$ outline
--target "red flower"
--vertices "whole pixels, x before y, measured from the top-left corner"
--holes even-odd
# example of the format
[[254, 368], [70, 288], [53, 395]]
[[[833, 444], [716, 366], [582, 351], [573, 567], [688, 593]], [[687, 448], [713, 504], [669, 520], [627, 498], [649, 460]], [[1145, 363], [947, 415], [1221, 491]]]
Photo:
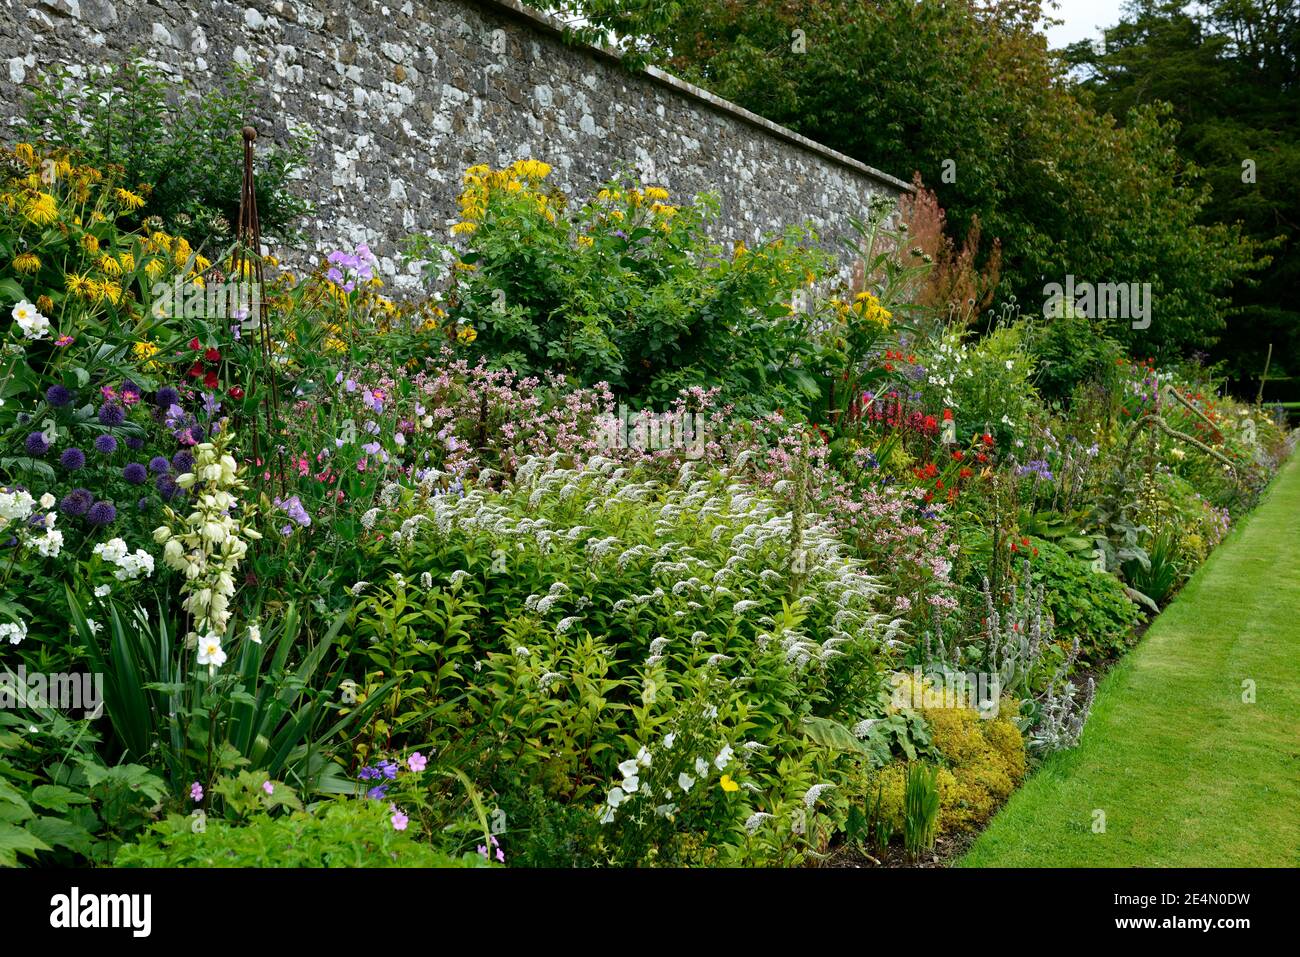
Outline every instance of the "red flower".
[[189, 346], [191, 350], [198, 351], [202, 348], [200, 341], [196, 336], [190, 341]]
[[959, 477], [963, 479], [969, 478], [973, 475], [973, 471], [967, 467], [963, 467], [959, 472]]
[[188, 376], [196, 378], [204, 374], [204, 370], [201, 364], [197, 362], [189, 369]]
[[245, 392], [240, 386], [233, 386], [229, 389], [229, 393], [232, 398], [236, 400], [242, 400], [245, 396]]
[[957, 461], [961, 461], [964, 459], [964, 455], [963, 451], [959, 449], [960, 450], [955, 450], [952, 454], [952, 458]]
[[994, 444], [994, 440], [991, 434], [986, 433], [982, 436], [982, 440], [985, 446], [991, 446]]
[[210, 347], [205, 351], [204, 356], [205, 360], [209, 362], [219, 362], [221, 357], [217, 348], [213, 347]]
[[950, 409], [944, 409], [943, 414], [943, 421], [953, 421], [953, 415]]
[[219, 382], [216, 372], [208, 372], [204, 377], [204, 386], [210, 389], [218, 388]]

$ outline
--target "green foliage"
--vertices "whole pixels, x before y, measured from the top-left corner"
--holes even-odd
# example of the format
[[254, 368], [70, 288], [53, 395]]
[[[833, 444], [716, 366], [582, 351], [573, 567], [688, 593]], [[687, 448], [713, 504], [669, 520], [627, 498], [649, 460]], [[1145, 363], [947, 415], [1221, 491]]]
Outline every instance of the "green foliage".
[[116, 867], [347, 867], [380, 868], [474, 867], [489, 866], [480, 855], [471, 852], [456, 856], [437, 849], [393, 828], [386, 807], [380, 802], [336, 799], [310, 811], [296, 811], [286, 816], [273, 817], [261, 812], [242, 825], [212, 820], [196, 830], [193, 818], [173, 815], [153, 826], [139, 842], [122, 847], [113, 862]]
[[[818, 370], [811, 312], [792, 308], [792, 296], [810, 295], [809, 285], [824, 269], [825, 259], [797, 229], [747, 251], [739, 245], [731, 256], [707, 238], [706, 229], [716, 221], [717, 201], [705, 195], [681, 206], [668, 206], [666, 190], [634, 187], [622, 179], [613, 180], [583, 205], [573, 207], [543, 182], [550, 169], [534, 161], [522, 161], [502, 171], [472, 168], [461, 200], [465, 249], [456, 251], [453, 282], [445, 291], [448, 313], [456, 321], [470, 326], [495, 363], [525, 374], [559, 370], [584, 387], [605, 381], [623, 398], [663, 406], [683, 390], [706, 382], [720, 386], [722, 399], [746, 409], [805, 408], [820, 395], [820, 383], [808, 373]], [[413, 244], [412, 255], [429, 260], [427, 273], [434, 288], [452, 250], [424, 240]]]
[[[243, 164], [242, 128], [254, 114], [258, 95], [253, 74], [233, 68], [225, 88], [199, 93], [160, 68], [137, 57], [126, 61], [90, 68], [88, 82], [59, 65], [42, 74], [40, 85], [29, 90], [19, 131], [28, 139], [65, 147], [93, 166], [120, 166], [130, 187], [148, 185], [148, 203], [138, 216], [158, 215], [168, 227], [208, 246], [209, 251], [229, 245], [238, 216]], [[310, 207], [289, 188], [294, 177], [305, 167], [309, 137], [305, 131], [294, 131], [284, 145], [262, 143], [257, 151], [257, 204], [263, 237], [290, 239], [298, 235], [297, 223]]]
[[912, 762], [908, 766], [903, 815], [904, 848], [913, 859], [933, 848], [938, 834], [939, 813], [941, 804], [935, 767], [923, 762]]
[[1053, 543], [1041, 539], [1033, 541], [1039, 552], [1031, 564], [1030, 580], [1036, 585], [1045, 586], [1045, 604], [1054, 618], [1057, 637], [1068, 643], [1078, 638], [1081, 647], [1080, 660], [1095, 665], [1118, 656], [1130, 644], [1133, 628], [1139, 617], [1138, 609], [1126, 595], [1123, 586], [1113, 575], [1098, 571]]

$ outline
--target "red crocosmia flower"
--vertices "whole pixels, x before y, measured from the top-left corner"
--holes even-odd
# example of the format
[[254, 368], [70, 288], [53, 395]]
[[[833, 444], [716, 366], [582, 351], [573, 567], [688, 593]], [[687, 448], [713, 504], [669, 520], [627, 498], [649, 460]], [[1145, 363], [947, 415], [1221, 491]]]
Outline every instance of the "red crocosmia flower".
[[944, 490], [945, 486], [941, 478], [935, 482], [935, 488], [940, 491]]
[[1029, 546], [1030, 543], [1028, 537], [1022, 537], [1020, 541], [1022, 546]]
[[955, 450], [952, 455], [952, 458], [957, 461], [962, 461], [964, 458], [964, 452], [961, 450]]
[[245, 396], [245, 392], [240, 386], [232, 386], [229, 391], [231, 397], [236, 400], [242, 400]]
[[933, 492], [926, 492], [924, 498], [924, 502], [928, 503], [932, 502], [934, 498]]
[[1010, 551], [1015, 552], [1019, 550], [1017, 544], [1013, 541], [1010, 546]]
[[953, 416], [952, 411], [949, 409], [944, 409], [943, 414], [943, 421], [953, 421]]
[[219, 362], [221, 357], [218, 349], [214, 347], [210, 347], [205, 351], [204, 356], [205, 360], [209, 362]]
[[994, 444], [994, 440], [991, 434], [985, 433], [982, 437], [983, 443], [987, 446], [991, 446]]
[[204, 386], [210, 389], [214, 389], [218, 387], [219, 383], [218, 377], [215, 372], [208, 372], [204, 377]]
[[973, 471], [967, 467], [963, 467], [959, 472], [959, 477], [963, 479], [969, 478], [973, 475]]
[[190, 377], [194, 377], [196, 378], [204, 374], [204, 370], [202, 364], [197, 362], [191, 366], [188, 373]]
[[934, 431], [937, 427], [937, 421], [933, 415], [926, 415], [923, 421], [924, 427], [927, 431]]
[[1038, 555], [1038, 550], [1035, 546], [1032, 550], [1032, 555], [1035, 557], [1039, 556]]
[[198, 351], [202, 349], [202, 346], [199, 339], [196, 337], [191, 340], [189, 344], [189, 348], [194, 351]]

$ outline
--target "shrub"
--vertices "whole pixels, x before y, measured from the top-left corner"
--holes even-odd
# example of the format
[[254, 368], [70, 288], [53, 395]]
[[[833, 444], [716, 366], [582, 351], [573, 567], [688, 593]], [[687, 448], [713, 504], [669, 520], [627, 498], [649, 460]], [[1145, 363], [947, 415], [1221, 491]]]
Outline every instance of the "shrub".
[[1121, 654], [1131, 641], [1134, 626], [1140, 616], [1137, 606], [1127, 596], [1121, 583], [1114, 576], [1102, 571], [1094, 571], [1089, 564], [1074, 557], [1059, 546], [1042, 539], [1034, 539], [1032, 544], [1040, 550], [1031, 565], [1030, 581], [1045, 588], [1046, 603], [1055, 623], [1056, 637], [1068, 644], [1077, 639], [1080, 644], [1080, 661], [1096, 666]]
[[[256, 109], [254, 75], [233, 68], [226, 90], [204, 91], [199, 105], [199, 93], [153, 64], [137, 59], [90, 68], [87, 80], [73, 75], [60, 65], [45, 73], [24, 104], [23, 136], [63, 148], [93, 166], [121, 168], [125, 183], [148, 199], [136, 216], [158, 216], [164, 224], [212, 250], [229, 244], [238, 215], [243, 169], [243, 142], [239, 132]], [[308, 137], [304, 131], [293, 131], [285, 145], [261, 145], [257, 152], [256, 198], [262, 233], [265, 238], [290, 239], [297, 235], [295, 223], [310, 209], [289, 186], [305, 165]]]
[[546, 182], [551, 167], [525, 159], [497, 172], [481, 165], [467, 170], [460, 202], [463, 221], [452, 228], [464, 247], [445, 247], [426, 239], [412, 244], [412, 255], [425, 259], [429, 283], [446, 297], [447, 312], [458, 322], [468, 324], [495, 363], [528, 374], [559, 370], [584, 387], [604, 380], [631, 400], [663, 404], [686, 388], [706, 383], [720, 385], [723, 399], [745, 409], [806, 408], [818, 394], [812, 315], [792, 305], [794, 295], [812, 296], [808, 287], [823, 270], [824, 256], [800, 243], [797, 231], [749, 250], [739, 243], [730, 256], [706, 240], [704, 228], [716, 215], [716, 202], [704, 196], [687, 205], [669, 205], [667, 192], [656, 187], [636, 188], [620, 178], [610, 182], [586, 203], [574, 207]]

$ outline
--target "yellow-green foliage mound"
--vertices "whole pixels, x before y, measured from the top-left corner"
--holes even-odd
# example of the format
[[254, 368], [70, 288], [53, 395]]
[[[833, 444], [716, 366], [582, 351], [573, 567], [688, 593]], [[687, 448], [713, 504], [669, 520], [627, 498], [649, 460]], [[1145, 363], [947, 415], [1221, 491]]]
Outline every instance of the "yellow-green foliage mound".
[[[1025, 753], [1022, 735], [1009, 716], [1015, 715], [1015, 702], [1004, 698], [996, 717], [984, 718], [973, 707], [921, 707], [920, 712], [929, 726], [934, 749], [942, 759], [936, 774], [941, 803], [939, 825], [940, 833], [971, 829], [987, 820], [1020, 784], [1025, 774]], [[887, 765], [873, 776], [868, 803], [873, 806], [879, 796], [879, 818], [893, 824], [896, 831], [902, 828], [907, 766], [901, 762]]]

